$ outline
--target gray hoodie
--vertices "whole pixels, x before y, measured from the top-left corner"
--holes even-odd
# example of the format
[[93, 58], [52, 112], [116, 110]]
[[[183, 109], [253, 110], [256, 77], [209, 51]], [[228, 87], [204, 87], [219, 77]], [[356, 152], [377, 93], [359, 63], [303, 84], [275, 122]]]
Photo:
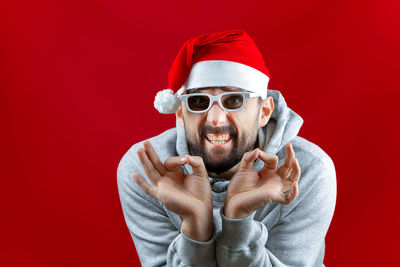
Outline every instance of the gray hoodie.
[[[134, 145], [127, 151], [120, 161], [117, 172], [118, 189], [125, 219], [135, 245], [142, 266], [324, 266], [323, 261], [325, 250], [325, 237], [333, 215], [336, 201], [336, 176], [334, 164], [331, 159], [321, 148], [297, 135], [303, 122], [302, 118], [289, 108], [280, 92], [275, 90], [269, 90], [268, 94], [273, 97], [275, 107], [267, 125], [258, 131], [259, 147], [269, 153], [276, 154], [279, 158], [278, 166], [282, 166], [285, 155], [285, 144], [291, 142], [301, 169], [298, 197], [288, 205], [269, 203], [245, 218], [233, 219], [225, 217], [221, 211], [229, 181], [209, 178], [212, 189], [213, 205], [214, 235], [211, 240], [204, 242], [193, 240], [183, 234], [181, 230], [182, 221], [180, 216], [169, 210], [159, 201], [149, 196], [136, 184], [131, 176], [133, 172], [138, 173], [152, 184], [145, 174], [136, 153], [137, 148], [142, 146], [141, 142]], [[182, 156], [188, 154], [185, 131], [177, 122], [177, 126], [149, 139], [162, 162], [173, 156]], [[262, 160], [256, 159], [253, 169], [259, 171], [263, 166]], [[190, 165], [184, 165], [184, 171], [188, 173], [192, 172]]]

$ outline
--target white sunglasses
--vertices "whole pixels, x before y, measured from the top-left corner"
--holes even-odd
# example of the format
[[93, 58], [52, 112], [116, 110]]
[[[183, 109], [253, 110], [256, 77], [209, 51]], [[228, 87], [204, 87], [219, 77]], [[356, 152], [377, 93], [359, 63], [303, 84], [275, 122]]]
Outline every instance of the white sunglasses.
[[260, 97], [260, 95], [256, 93], [242, 92], [227, 92], [214, 96], [209, 94], [203, 93], [197, 93], [181, 95], [178, 96], [179, 99], [185, 102], [186, 107], [190, 112], [195, 113], [201, 113], [206, 112], [211, 109], [214, 102], [217, 102], [222, 110], [229, 112], [240, 111], [245, 107], [247, 99], [253, 97]]

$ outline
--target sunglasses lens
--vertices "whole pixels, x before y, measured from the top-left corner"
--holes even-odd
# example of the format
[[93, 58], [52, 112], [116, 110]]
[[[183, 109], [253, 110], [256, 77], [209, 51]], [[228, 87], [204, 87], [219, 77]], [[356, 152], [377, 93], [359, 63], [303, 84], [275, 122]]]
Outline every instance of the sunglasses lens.
[[224, 95], [221, 99], [221, 101], [223, 105], [226, 109], [233, 110], [239, 109], [243, 106], [244, 102], [244, 98], [243, 95], [239, 94], [230, 94], [228, 95]]
[[191, 96], [188, 98], [188, 102], [189, 108], [195, 111], [200, 111], [205, 110], [208, 108], [210, 101], [209, 97], [207, 96], [201, 95], [197, 95], [195, 96]]

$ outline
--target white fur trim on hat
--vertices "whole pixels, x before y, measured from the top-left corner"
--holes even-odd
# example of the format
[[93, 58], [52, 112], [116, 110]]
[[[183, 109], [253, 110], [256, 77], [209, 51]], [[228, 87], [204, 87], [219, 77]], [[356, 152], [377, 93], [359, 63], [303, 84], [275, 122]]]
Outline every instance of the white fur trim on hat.
[[262, 72], [254, 68], [244, 64], [236, 62], [223, 60], [207, 60], [205, 61], [201, 61], [194, 64], [186, 81], [182, 87], [183, 91], [189, 90], [194, 88], [228, 86], [233, 86], [241, 88], [245, 90], [258, 93], [264, 100], [267, 96], [267, 90], [269, 79], [269, 77]]
[[154, 107], [161, 113], [166, 114], [170, 114], [175, 113], [180, 105], [180, 101], [178, 98], [171, 89], [165, 89], [158, 92], [155, 97], [154, 103]]

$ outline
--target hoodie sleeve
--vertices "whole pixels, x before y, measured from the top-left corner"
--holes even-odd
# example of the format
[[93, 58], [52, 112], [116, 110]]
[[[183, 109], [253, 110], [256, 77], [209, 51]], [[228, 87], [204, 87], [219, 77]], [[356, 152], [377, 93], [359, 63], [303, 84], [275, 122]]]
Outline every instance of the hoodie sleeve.
[[312, 164], [303, 172], [299, 184], [299, 195], [290, 205], [281, 205], [281, 216], [278, 222], [268, 231], [267, 227], [260, 221], [254, 220], [255, 212], [247, 217], [239, 219], [233, 219], [225, 217], [221, 208], [220, 212], [222, 220], [222, 230], [217, 236], [217, 241], [216, 255], [218, 266], [323, 266], [323, 258], [325, 246], [325, 237], [333, 215], [336, 199], [336, 176], [333, 161], [329, 157]]
[[147, 180], [138, 164], [134, 165], [135, 158], [124, 157], [119, 164], [117, 174], [118, 189], [122, 208], [126, 223], [132, 238], [141, 263], [143, 267], [152, 266], [215, 266], [215, 231], [213, 236], [209, 241], [201, 242], [191, 239], [183, 234], [181, 230], [176, 228], [160, 202], [144, 193], [131, 177], [132, 172], [137, 172]]

